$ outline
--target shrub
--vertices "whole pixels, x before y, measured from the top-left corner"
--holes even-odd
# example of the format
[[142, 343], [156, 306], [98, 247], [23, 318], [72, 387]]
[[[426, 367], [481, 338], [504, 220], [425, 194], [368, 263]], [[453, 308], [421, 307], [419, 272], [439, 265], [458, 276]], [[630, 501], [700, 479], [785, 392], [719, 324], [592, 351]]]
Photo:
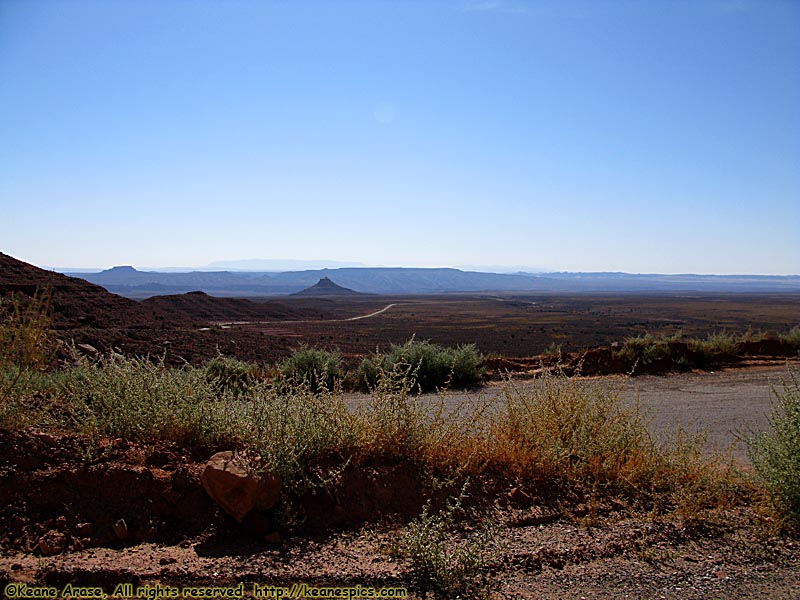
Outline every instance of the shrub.
[[258, 379], [258, 369], [255, 365], [229, 357], [219, 355], [207, 362], [204, 368], [207, 381], [222, 393], [229, 391], [236, 397], [240, 396], [253, 386]]
[[284, 485], [291, 492], [301, 492], [314, 486], [330, 476], [336, 468], [335, 464], [329, 469], [320, 471], [320, 463], [331, 464], [327, 459], [336, 454], [343, 465], [355, 446], [358, 433], [357, 417], [347, 409], [340, 394], [326, 390], [314, 392], [305, 384], [296, 387], [260, 385], [251, 391], [248, 402], [242, 404], [238, 417], [240, 421], [238, 433], [244, 443], [261, 457], [265, 468], [281, 475]]
[[679, 333], [668, 336], [647, 334], [638, 336], [626, 338], [621, 347], [614, 354], [617, 358], [622, 358], [630, 362], [640, 361], [644, 365], [648, 365], [668, 359], [672, 358], [672, 349], [669, 344], [681, 341], [681, 336]]
[[507, 386], [491, 435], [495, 461], [524, 477], [532, 479], [559, 478], [568, 481], [580, 481], [605, 484], [630, 482], [649, 477], [657, 452], [638, 407], [624, 404], [621, 399], [621, 390], [606, 383], [593, 383], [546, 373], [530, 388]]
[[283, 377], [291, 384], [308, 386], [312, 391], [333, 390], [336, 381], [342, 377], [341, 361], [338, 353], [333, 353], [318, 349], [306, 347], [301, 347], [293, 352], [293, 354], [279, 365], [279, 369]]
[[549, 356], [560, 356], [562, 352], [562, 344], [557, 343], [553, 341], [544, 349], [543, 354]]
[[483, 373], [481, 365], [483, 358], [475, 345], [464, 345], [453, 348], [442, 347], [427, 341], [418, 341], [413, 339], [401, 345], [393, 344], [386, 354], [377, 353], [364, 359], [359, 368], [359, 380], [362, 386], [368, 388], [374, 388], [383, 374], [387, 374], [394, 378], [410, 380], [419, 391], [431, 391], [444, 388], [469, 388], [477, 385], [482, 381]]
[[470, 399], [463, 397], [455, 402], [445, 393], [421, 396], [418, 388], [412, 393], [416, 383], [408, 377], [401, 377], [381, 371], [377, 383], [371, 390], [370, 396], [355, 409], [359, 433], [358, 448], [362, 456], [394, 456], [402, 460], [408, 460], [450, 473], [467, 473], [479, 471], [482, 467], [488, 424], [487, 415], [491, 408], [491, 398], [483, 397]]
[[28, 418], [24, 413], [32, 408], [31, 403], [34, 396], [41, 395], [48, 380], [43, 374], [52, 364], [57, 346], [51, 334], [51, 319], [49, 315], [50, 301], [50, 291], [37, 291], [32, 299], [25, 299], [12, 295], [6, 298], [0, 298], [0, 421], [7, 423], [15, 422], [21, 417]]
[[779, 339], [784, 342], [790, 344], [794, 348], [800, 353], [800, 326], [796, 326], [791, 329], [779, 335]]
[[710, 334], [703, 340], [697, 339], [692, 339], [688, 341], [688, 345], [691, 350], [700, 354], [704, 362], [708, 362], [721, 355], [735, 355], [738, 350], [738, 342], [752, 339], [756, 335], [749, 331], [738, 337], [732, 333], [724, 332], [718, 332]]
[[430, 501], [425, 505], [420, 516], [409, 524], [403, 540], [403, 549], [410, 560], [415, 573], [424, 587], [429, 587], [446, 598], [478, 598], [487, 596], [487, 579], [485, 571], [490, 559], [493, 545], [493, 532], [491, 527], [486, 525], [468, 535], [459, 537], [456, 530], [456, 521], [464, 512], [462, 505], [467, 485], [466, 482], [458, 497], [449, 499], [444, 510], [432, 514]]
[[49, 291], [37, 291], [33, 298], [26, 302], [13, 294], [8, 298], [0, 298], [0, 364], [14, 364], [27, 369], [42, 370], [49, 366], [55, 353], [56, 346], [50, 334], [51, 320], [49, 315], [50, 295]]
[[218, 403], [219, 391], [207, 381], [205, 370], [190, 367], [168, 368], [161, 362], [154, 362], [146, 358], [131, 358], [118, 354], [111, 355], [93, 363], [84, 357], [75, 356], [75, 363], [61, 380], [58, 395], [62, 403], [61, 418], [74, 421], [73, 426], [92, 433], [143, 441], [166, 440], [190, 444], [210, 444], [238, 437], [237, 408], [233, 402]]
[[758, 475], [765, 481], [769, 489], [785, 511], [796, 523], [800, 523], [800, 382], [797, 371], [790, 371], [789, 375], [783, 383], [783, 391], [774, 390], [775, 400], [770, 420], [770, 430], [752, 436], [747, 440], [749, 455]]

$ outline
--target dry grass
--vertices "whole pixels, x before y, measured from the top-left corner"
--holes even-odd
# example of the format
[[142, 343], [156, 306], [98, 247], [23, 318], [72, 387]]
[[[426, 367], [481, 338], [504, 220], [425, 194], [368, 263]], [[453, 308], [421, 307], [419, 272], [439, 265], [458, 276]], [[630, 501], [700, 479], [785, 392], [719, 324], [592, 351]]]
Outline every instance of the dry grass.
[[770, 418], [770, 430], [752, 435], [748, 440], [750, 456], [758, 474], [765, 483], [773, 501], [795, 526], [800, 526], [800, 375], [795, 371], [791, 371], [781, 387], [773, 390], [775, 397], [772, 414]]
[[648, 431], [646, 418], [638, 406], [622, 403], [619, 385], [601, 386], [561, 375], [545, 374], [536, 385], [521, 389], [508, 382], [499, 402], [469, 402], [450, 409], [445, 393], [432, 397], [419, 396], [419, 380], [412, 371], [381, 370], [372, 391], [355, 411], [346, 407], [340, 389], [307, 378], [281, 379], [275, 384], [251, 377], [250, 365], [231, 363], [212, 368], [168, 367], [162, 362], [113, 354], [96, 359], [76, 355], [59, 370], [45, 371], [48, 344], [45, 298], [40, 296], [37, 303], [7, 311], [0, 332], [13, 348], [4, 353], [0, 426], [16, 428], [34, 426], [150, 442], [165, 440], [191, 445], [236, 444], [262, 457], [264, 468], [280, 473], [289, 487], [299, 490], [318, 483], [320, 463], [333, 470], [351, 462], [389, 456], [449, 477], [490, 474], [532, 482], [551, 482], [561, 486], [577, 485], [594, 495], [621, 494], [663, 512], [678, 511], [688, 520], [736, 500], [742, 489], [734, 471], [702, 454], [700, 441], [679, 435], [669, 444], [657, 444]]

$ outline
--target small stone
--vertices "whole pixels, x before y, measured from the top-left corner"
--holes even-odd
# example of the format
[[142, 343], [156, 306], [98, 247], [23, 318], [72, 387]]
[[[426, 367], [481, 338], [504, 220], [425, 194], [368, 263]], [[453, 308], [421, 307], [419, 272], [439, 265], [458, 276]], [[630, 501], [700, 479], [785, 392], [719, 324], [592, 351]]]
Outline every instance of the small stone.
[[120, 540], [124, 540], [128, 538], [129, 533], [127, 525], [124, 519], [119, 519], [114, 523], [113, 528], [113, 532], [116, 538]]
[[173, 564], [177, 562], [177, 559], [173, 557], [163, 557], [159, 559], [159, 564], [163, 566], [166, 565]]
[[85, 523], [80, 523], [76, 525], [75, 529], [75, 533], [80, 536], [86, 537], [91, 535], [92, 529], [92, 524], [87, 522], [83, 522]]
[[62, 552], [66, 545], [67, 540], [65, 535], [52, 529], [42, 536], [37, 543], [37, 547], [42, 554], [46, 556], [51, 556]]

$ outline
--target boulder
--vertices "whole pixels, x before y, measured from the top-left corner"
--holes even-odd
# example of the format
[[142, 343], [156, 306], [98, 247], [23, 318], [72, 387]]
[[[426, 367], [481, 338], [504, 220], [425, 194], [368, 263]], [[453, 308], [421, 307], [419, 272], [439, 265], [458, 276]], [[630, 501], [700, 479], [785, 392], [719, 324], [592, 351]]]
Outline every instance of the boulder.
[[230, 451], [214, 454], [207, 463], [201, 476], [201, 481], [207, 493], [226, 513], [241, 524], [251, 512], [266, 510], [274, 506], [279, 498], [281, 483], [279, 475], [268, 473], [258, 476], [253, 473], [254, 469], [248, 467], [246, 460]]

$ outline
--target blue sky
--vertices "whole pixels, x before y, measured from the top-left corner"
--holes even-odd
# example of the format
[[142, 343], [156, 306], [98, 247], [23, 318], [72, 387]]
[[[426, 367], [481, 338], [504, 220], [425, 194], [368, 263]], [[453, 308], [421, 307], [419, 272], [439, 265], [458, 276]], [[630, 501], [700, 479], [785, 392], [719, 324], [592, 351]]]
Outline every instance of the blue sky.
[[37, 264], [63, 267], [196, 266], [229, 259], [321, 259], [391, 266], [512, 265], [576, 271], [597, 271], [798, 274], [800, 261], [800, 3], [771, 1], [407, 1], [403, 2], [134, 0], [62, 1], [1, 0], [0, 5], [0, 251]]

